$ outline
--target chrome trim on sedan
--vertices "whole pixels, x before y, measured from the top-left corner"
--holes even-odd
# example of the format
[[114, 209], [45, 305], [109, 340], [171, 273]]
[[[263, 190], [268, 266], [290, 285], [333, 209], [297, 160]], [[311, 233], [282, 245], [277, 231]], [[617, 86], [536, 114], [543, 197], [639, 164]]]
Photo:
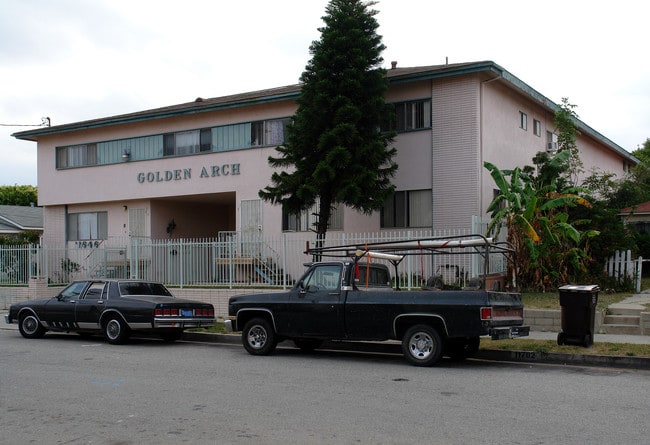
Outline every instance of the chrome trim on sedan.
[[209, 327], [213, 326], [216, 320], [213, 318], [185, 318], [163, 317], [155, 317], [153, 323], [153, 328], [190, 328]]

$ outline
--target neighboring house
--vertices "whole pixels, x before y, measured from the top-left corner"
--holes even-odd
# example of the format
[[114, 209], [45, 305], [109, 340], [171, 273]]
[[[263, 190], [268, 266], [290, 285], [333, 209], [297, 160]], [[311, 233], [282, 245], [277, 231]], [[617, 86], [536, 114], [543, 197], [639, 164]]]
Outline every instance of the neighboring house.
[[[295, 216], [259, 199], [258, 191], [269, 185], [272, 171], [267, 159], [284, 140], [284, 127], [296, 110], [300, 85], [289, 86], [209, 99], [198, 98], [191, 102], [155, 109], [14, 133], [15, 138], [37, 142], [39, 204], [44, 210], [44, 242], [49, 245], [92, 245], [115, 237], [186, 238], [216, 237], [221, 233], [238, 232], [259, 237], [310, 231], [317, 208]], [[348, 232], [409, 231], [417, 229], [472, 229], [472, 221], [487, 217], [486, 211], [497, 189], [483, 163], [488, 161], [503, 169], [532, 164], [532, 158], [538, 151], [558, 149], [553, 123], [557, 105], [492, 61], [433, 66], [389, 69], [386, 101], [395, 105], [397, 118], [395, 143], [399, 170], [393, 181], [397, 190], [380, 211], [368, 216], [342, 206], [334, 210], [329, 230]], [[586, 174], [596, 170], [621, 176], [639, 161], [606, 137], [579, 120], [577, 143]]]
[[0, 235], [16, 235], [22, 232], [29, 231], [36, 232], [42, 235], [43, 231], [43, 209], [39, 207], [24, 206], [0, 205]]
[[632, 228], [635, 232], [645, 234], [650, 234], [650, 201], [646, 201], [635, 206], [625, 208], [620, 211], [619, 216], [621, 217], [625, 224]]

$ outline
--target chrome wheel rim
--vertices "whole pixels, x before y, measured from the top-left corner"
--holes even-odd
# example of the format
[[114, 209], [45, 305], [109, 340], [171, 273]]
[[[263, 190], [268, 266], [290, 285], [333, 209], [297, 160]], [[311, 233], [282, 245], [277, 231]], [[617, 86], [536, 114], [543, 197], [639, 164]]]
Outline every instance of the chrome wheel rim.
[[106, 334], [109, 338], [113, 340], [117, 338], [119, 336], [121, 328], [120, 323], [116, 320], [113, 319], [108, 322], [106, 329]]
[[256, 325], [249, 330], [247, 339], [250, 346], [255, 349], [261, 349], [265, 344], [267, 340], [267, 335], [266, 331], [262, 326]]
[[409, 343], [409, 351], [413, 357], [419, 360], [424, 360], [428, 358], [432, 353], [434, 348], [434, 342], [431, 336], [424, 332], [418, 332], [411, 336]]
[[23, 320], [22, 325], [24, 332], [30, 335], [35, 333], [38, 329], [38, 320], [33, 316], [32, 315], [25, 317]]

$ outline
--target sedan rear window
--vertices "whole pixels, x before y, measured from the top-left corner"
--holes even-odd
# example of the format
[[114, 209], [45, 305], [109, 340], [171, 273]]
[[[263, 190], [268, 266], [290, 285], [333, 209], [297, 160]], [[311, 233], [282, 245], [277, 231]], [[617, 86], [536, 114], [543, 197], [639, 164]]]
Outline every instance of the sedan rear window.
[[163, 285], [159, 283], [137, 282], [119, 282], [120, 295], [138, 295], [161, 296], [173, 296]]

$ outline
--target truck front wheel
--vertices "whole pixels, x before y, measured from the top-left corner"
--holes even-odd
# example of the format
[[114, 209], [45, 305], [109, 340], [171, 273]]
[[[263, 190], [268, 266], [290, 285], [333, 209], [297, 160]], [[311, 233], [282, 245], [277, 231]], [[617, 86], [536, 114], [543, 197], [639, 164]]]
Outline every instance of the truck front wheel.
[[402, 349], [404, 357], [412, 364], [418, 366], [431, 366], [437, 363], [441, 359], [443, 348], [441, 338], [436, 329], [427, 325], [415, 325], [407, 330], [402, 340]]
[[274, 331], [271, 325], [267, 320], [260, 318], [255, 318], [246, 323], [242, 332], [242, 342], [245, 349], [252, 355], [268, 355], [273, 352], [277, 344], [277, 339]]

